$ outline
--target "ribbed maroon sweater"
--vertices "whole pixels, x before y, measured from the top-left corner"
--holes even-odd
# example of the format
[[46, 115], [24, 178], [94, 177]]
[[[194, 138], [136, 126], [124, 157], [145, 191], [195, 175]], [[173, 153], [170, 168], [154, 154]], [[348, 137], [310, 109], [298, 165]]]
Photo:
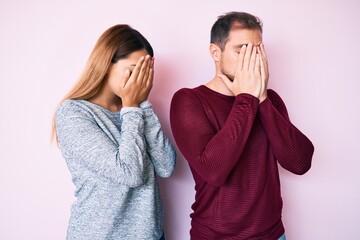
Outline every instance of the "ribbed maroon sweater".
[[296, 174], [303, 174], [309, 170], [314, 149], [312, 144], [307, 137], [291, 124], [284, 104], [280, 97], [272, 90], [268, 90], [268, 98], [260, 104], [258, 99], [248, 94], [240, 94], [235, 97], [223, 95], [202, 85], [193, 89], [182, 89], [176, 92], [172, 100], [170, 114], [171, 126], [175, 140], [180, 151], [189, 163], [195, 182], [196, 195], [193, 209], [190, 234], [192, 240], [238, 240], [242, 239], [263, 240], [277, 240], [284, 232], [281, 217], [282, 203], [277, 161], [284, 168]]

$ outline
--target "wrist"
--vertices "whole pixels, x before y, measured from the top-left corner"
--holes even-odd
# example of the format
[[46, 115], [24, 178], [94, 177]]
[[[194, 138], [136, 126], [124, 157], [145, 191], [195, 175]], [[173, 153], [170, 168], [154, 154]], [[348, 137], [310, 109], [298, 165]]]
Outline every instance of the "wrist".
[[259, 100], [261, 104], [267, 97], [267, 95], [263, 95], [265, 96], [261, 96], [260, 95]]
[[139, 104], [138, 103], [130, 102], [123, 102], [122, 105], [122, 107], [139, 107]]

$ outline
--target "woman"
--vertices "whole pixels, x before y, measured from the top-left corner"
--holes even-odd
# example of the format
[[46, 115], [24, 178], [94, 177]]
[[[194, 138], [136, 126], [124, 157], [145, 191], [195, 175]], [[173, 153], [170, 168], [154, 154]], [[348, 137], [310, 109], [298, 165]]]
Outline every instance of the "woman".
[[165, 239], [163, 235], [163, 222], [162, 207], [156, 175], [162, 177], [169, 177], [173, 172], [175, 165], [175, 152], [172, 145], [162, 131], [159, 121], [147, 99], [151, 89], [154, 71], [153, 49], [147, 40], [137, 31], [126, 25], [116, 25], [104, 32], [98, 40], [82, 75], [79, 80], [57, 109], [55, 118], [54, 129], [62, 154], [66, 161], [76, 188], [75, 194], [78, 200], [72, 205], [71, 214], [67, 235], [67, 239], [148, 239], [154, 240]]

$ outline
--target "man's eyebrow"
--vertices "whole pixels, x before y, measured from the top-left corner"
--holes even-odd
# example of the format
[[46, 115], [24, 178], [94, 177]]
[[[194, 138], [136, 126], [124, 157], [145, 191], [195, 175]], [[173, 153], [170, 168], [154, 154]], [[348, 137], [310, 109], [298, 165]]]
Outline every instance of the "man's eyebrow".
[[239, 44], [234, 46], [234, 48], [240, 48], [245, 45], [245, 46], [249, 45], [247, 43], [245, 44]]
[[[240, 48], [245, 45], [247, 48], [248, 43], [244, 44], [239, 44], [234, 46], [235, 50], [236, 49]], [[259, 44], [253, 46], [260, 46], [260, 42]]]

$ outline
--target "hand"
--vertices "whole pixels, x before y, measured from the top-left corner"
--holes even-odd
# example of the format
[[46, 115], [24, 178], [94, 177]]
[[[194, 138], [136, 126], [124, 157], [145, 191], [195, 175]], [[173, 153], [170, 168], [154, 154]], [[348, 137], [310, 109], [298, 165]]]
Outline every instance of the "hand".
[[263, 42], [262, 44], [261, 42], [260, 46], [257, 47], [259, 52], [261, 56], [260, 60], [260, 64], [261, 82], [261, 89], [259, 97], [260, 102], [264, 101], [267, 97], [267, 89], [269, 77], [268, 62]]
[[138, 107], [141, 102], [146, 101], [152, 88], [154, 71], [153, 69], [154, 61], [148, 54], [145, 58], [141, 57], [138, 61], [132, 73], [127, 68], [120, 82], [119, 97], [121, 98], [123, 107]]
[[261, 56], [257, 51], [257, 47], [253, 46], [250, 42], [247, 46], [243, 45], [241, 49], [239, 54], [235, 73], [234, 80], [231, 82], [228, 77], [223, 74], [219, 74], [218, 77], [224, 82], [227, 87], [235, 96], [239, 94], [244, 93], [250, 94], [258, 98], [260, 94], [261, 88], [261, 70], [260, 66]]

